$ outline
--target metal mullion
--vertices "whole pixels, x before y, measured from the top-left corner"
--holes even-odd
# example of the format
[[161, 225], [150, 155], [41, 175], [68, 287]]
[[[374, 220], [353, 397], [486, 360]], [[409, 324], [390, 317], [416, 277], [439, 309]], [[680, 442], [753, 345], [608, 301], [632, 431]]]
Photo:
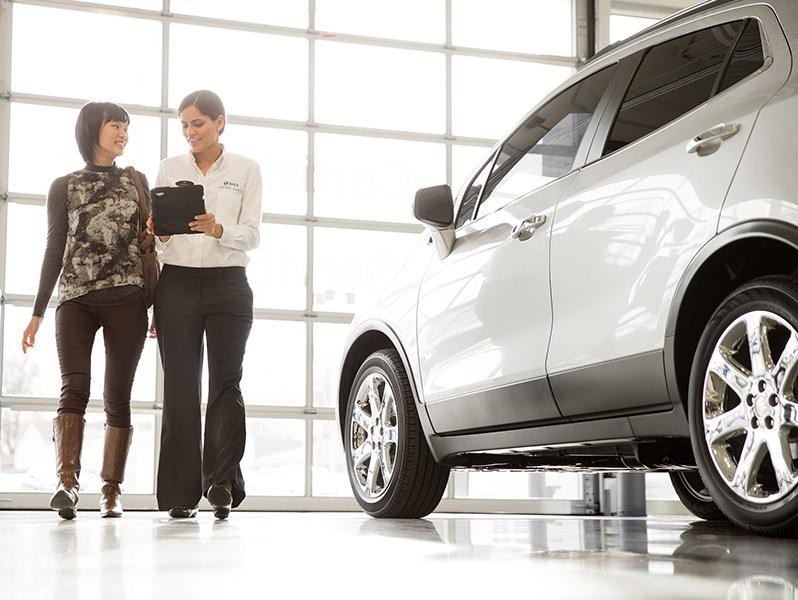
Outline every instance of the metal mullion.
[[[37, 105], [53, 106], [79, 109], [90, 99], [84, 99], [69, 97], [27, 93], [11, 92], [10, 97], [12, 102]], [[145, 116], [151, 116], [160, 117], [163, 111], [158, 107], [154, 107], [149, 105], [129, 104], [125, 103], [125, 109], [131, 114]]]
[[[308, 156], [306, 176], [306, 214], [308, 222], [306, 226], [306, 294], [305, 303], [306, 325], [306, 358], [305, 389], [306, 393], [305, 412], [309, 416], [316, 413], [313, 404], [313, 375], [314, 329], [313, 320], [308, 317], [313, 317], [314, 265], [314, 229], [311, 222], [315, 219], [314, 186], [315, 160], [315, 108], [316, 88], [315, 84], [316, 52], [316, 39], [315, 35], [308, 39], [308, 86], [307, 90], [308, 104], [307, 122], [310, 127], [308, 134]], [[313, 497], [312, 469], [313, 465], [313, 418], [307, 418], [305, 425], [305, 473], [304, 497]], [[308, 33], [315, 33], [316, 0], [308, 0]]]
[[[11, 105], [9, 96], [11, 80], [12, 48], [12, 27], [13, 13], [11, 3], [5, 0], [0, 0], [0, 295], [5, 289], [5, 267], [8, 255], [7, 242], [8, 216], [8, 208], [7, 195], [9, 184], [10, 138], [10, 113]], [[5, 329], [5, 305], [0, 296], [0, 342], [4, 341]], [[0, 350], [0, 394], [2, 390], [2, 383], [4, 379], [4, 369], [3, 352]]]
[[[446, 142], [445, 146], [446, 158], [446, 171], [445, 175], [447, 184], [451, 187], [453, 176], [453, 148], [451, 140], [453, 136], [452, 132], [453, 98], [453, 90], [452, 53], [447, 53], [445, 57], [445, 117], [446, 121], [445, 126], [445, 134]], [[445, 7], [445, 45], [448, 50], [452, 45], [452, 0], [446, 0]]]

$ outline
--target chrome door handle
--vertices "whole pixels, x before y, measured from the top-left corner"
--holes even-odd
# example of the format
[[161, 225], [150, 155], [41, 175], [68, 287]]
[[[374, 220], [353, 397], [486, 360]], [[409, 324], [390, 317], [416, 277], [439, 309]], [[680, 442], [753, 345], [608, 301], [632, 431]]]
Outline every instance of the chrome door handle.
[[514, 226], [511, 232], [511, 238], [521, 241], [525, 241], [529, 239], [537, 228], [543, 225], [546, 221], [546, 217], [545, 213], [540, 215], [533, 215], [525, 219], [520, 223]]
[[688, 142], [686, 149], [688, 154], [696, 153], [700, 156], [704, 156], [713, 153], [719, 148], [722, 141], [733, 136], [740, 131], [740, 123], [734, 123], [727, 124], [722, 123], [700, 134]]

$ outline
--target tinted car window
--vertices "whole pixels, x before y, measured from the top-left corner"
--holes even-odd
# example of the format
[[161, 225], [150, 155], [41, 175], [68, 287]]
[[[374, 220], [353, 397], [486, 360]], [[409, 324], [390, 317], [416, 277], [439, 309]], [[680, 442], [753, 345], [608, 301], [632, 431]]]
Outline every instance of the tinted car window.
[[719, 88], [719, 92], [732, 86], [758, 70], [764, 65], [765, 60], [759, 23], [756, 19], [749, 19], [746, 24], [737, 42], [727, 69]]
[[648, 50], [631, 83], [604, 149], [604, 155], [617, 150], [674, 120], [710, 98], [727, 57], [746, 21], [742, 20], [688, 34], [653, 47]]
[[484, 214], [500, 207], [510, 201], [568, 173], [572, 168], [575, 157], [590, 120], [618, 65], [612, 65], [571, 86], [535, 113], [518, 129], [514, 132], [502, 146], [480, 202], [479, 214]]
[[472, 220], [476, 204], [492, 167], [495, 155], [494, 153], [469, 185], [463, 196], [457, 219], [454, 227], [458, 228]]

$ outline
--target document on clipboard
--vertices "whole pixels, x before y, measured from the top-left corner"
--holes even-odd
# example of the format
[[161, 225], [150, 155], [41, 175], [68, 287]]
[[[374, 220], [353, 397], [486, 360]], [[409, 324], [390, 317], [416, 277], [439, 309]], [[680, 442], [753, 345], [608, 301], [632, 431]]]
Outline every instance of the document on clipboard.
[[159, 236], [202, 233], [190, 229], [189, 224], [197, 216], [206, 213], [204, 202], [204, 187], [199, 184], [180, 181], [175, 186], [157, 187], [151, 190], [152, 213], [155, 226], [154, 233]]

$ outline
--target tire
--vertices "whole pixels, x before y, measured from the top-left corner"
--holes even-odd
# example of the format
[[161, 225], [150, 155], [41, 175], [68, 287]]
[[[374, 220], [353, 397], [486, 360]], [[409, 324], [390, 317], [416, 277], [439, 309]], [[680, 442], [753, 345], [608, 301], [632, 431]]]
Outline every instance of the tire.
[[370, 355], [361, 365], [349, 394], [344, 421], [344, 443], [349, 479], [356, 500], [364, 511], [373, 517], [388, 518], [420, 518], [432, 512], [439, 503], [448, 480], [449, 467], [436, 463], [429, 449], [417, 413], [408, 377], [397, 352], [393, 350], [380, 350]]
[[798, 282], [787, 276], [768, 276], [751, 281], [734, 291], [713, 314], [699, 342], [691, 372], [688, 402], [691, 442], [700, 474], [718, 508], [734, 523], [763, 535], [794, 535], [798, 530], [798, 470], [795, 459], [798, 454], [798, 403], [795, 394], [796, 375], [798, 371]]
[[682, 503], [694, 516], [707, 520], [728, 520], [712, 499], [698, 471], [674, 471], [669, 473], [674, 490]]

